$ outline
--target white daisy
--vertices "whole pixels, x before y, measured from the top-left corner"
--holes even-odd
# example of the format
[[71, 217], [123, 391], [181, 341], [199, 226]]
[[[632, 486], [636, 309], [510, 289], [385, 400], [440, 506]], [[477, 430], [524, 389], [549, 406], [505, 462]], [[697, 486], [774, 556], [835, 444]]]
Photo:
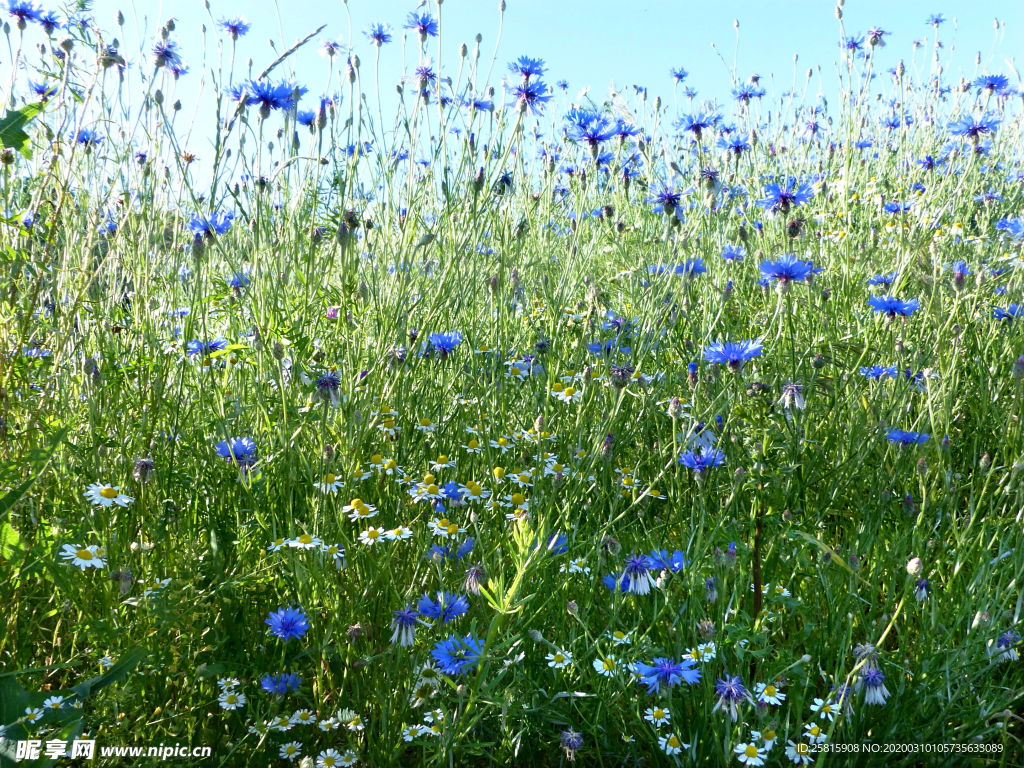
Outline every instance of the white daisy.
[[667, 708], [657, 707], [649, 708], [645, 711], [644, 719], [659, 727], [670, 722], [670, 712]]
[[489, 441], [491, 448], [500, 450], [503, 455], [515, 447], [514, 440], [508, 436], [503, 435], [496, 440]]
[[240, 682], [237, 678], [221, 678], [216, 681], [222, 692], [225, 691], [233, 690], [239, 686]]
[[421, 418], [415, 428], [425, 434], [432, 434], [436, 429], [436, 425], [428, 418]]
[[351, 521], [358, 521], [371, 518], [377, 514], [377, 510], [375, 506], [366, 504], [359, 498], [352, 498], [349, 503], [342, 508], [342, 512], [348, 514]]
[[429, 466], [435, 471], [439, 471], [446, 468], [454, 468], [456, 465], [456, 458], [442, 454]]
[[341, 765], [341, 754], [334, 749], [330, 748], [320, 753], [315, 764], [319, 768], [336, 768]]
[[51, 696], [44, 701], [42, 705], [43, 709], [61, 709], [64, 705], [64, 697], [60, 696]]
[[778, 706], [786, 699], [786, 695], [784, 694], [773, 684], [758, 683], [755, 688], [758, 700], [770, 704]]
[[586, 564], [585, 558], [576, 558], [568, 561], [568, 563], [563, 563], [560, 567], [560, 572], [579, 573], [589, 574], [591, 570]]
[[284, 538], [277, 538], [267, 547], [267, 551], [274, 552], [280, 551], [284, 547], [288, 545], [288, 541]]
[[360, 542], [368, 546], [372, 546], [382, 540], [386, 532], [381, 528], [370, 526], [369, 528], [361, 532], [359, 538]]
[[469, 453], [474, 454], [480, 454], [482, 450], [480, 444], [478, 440], [472, 437], [466, 444], [461, 445], [462, 448]]
[[290, 722], [295, 725], [311, 725], [316, 723], [317, 717], [313, 711], [306, 709], [299, 709], [290, 718]]
[[830, 722], [834, 720], [836, 713], [836, 706], [830, 701], [826, 701], [820, 698], [814, 698], [813, 703], [810, 707], [811, 711], [817, 713], [819, 716], [827, 718]]
[[548, 662], [548, 666], [557, 669], [563, 669], [572, 664], [573, 658], [571, 652], [555, 649], [555, 652], [549, 654], [545, 657]]
[[659, 746], [666, 754], [670, 756], [678, 754], [684, 749], [689, 749], [690, 745], [683, 743], [676, 734], [673, 733], [659, 738]]
[[323, 544], [321, 548], [321, 552], [332, 559], [338, 570], [342, 569], [345, 565], [345, 549], [339, 544]]
[[358, 755], [353, 749], [349, 749], [340, 757], [339, 765], [345, 768], [355, 765], [358, 761]]
[[734, 752], [737, 756], [738, 761], [742, 764], [749, 766], [760, 766], [764, 764], [764, 759], [767, 753], [764, 749], [757, 746], [756, 743], [739, 743], [734, 748]]
[[410, 528], [400, 525], [385, 532], [385, 537], [389, 540], [404, 540], [410, 538], [413, 532]]
[[827, 742], [828, 738], [828, 734], [814, 722], [805, 724], [805, 737], [813, 744], [822, 744]]
[[607, 635], [615, 645], [629, 645], [631, 641], [629, 634], [620, 630], [615, 630]]
[[227, 690], [222, 693], [218, 699], [220, 706], [226, 710], [234, 710], [244, 706], [246, 702], [245, 694], [236, 692], [232, 690]]
[[320, 730], [324, 732], [329, 732], [337, 730], [340, 726], [340, 724], [336, 717], [333, 716], [320, 720], [317, 725]]
[[617, 673], [617, 662], [614, 656], [608, 656], [603, 658], [600, 657], [594, 660], [593, 665], [594, 669], [601, 675], [607, 677], [611, 677]]
[[481, 501], [490, 496], [490, 492], [479, 485], [476, 481], [470, 480], [464, 485], [459, 486], [460, 495], [465, 499], [469, 501]]
[[280, 757], [289, 761], [293, 761], [301, 755], [302, 749], [302, 744], [296, 741], [281, 745], [279, 753]]
[[467, 530], [452, 522], [447, 518], [434, 518], [428, 523], [428, 527], [434, 535], [444, 538], [454, 537]]
[[289, 547], [307, 550], [315, 549], [322, 547], [323, 541], [309, 533], [305, 533], [287, 542]]
[[78, 545], [65, 544], [60, 555], [72, 565], [78, 567], [83, 571], [91, 567], [98, 569], [104, 568], [105, 562], [101, 555], [101, 551], [99, 545], [91, 545], [84, 547], [79, 547]]
[[88, 486], [85, 495], [93, 505], [103, 507], [109, 507], [115, 504], [122, 507], [127, 507], [134, 499], [124, 494], [120, 493], [120, 488], [103, 483], [93, 483]]
[[808, 765], [813, 763], [814, 759], [811, 752], [809, 744], [805, 742], [795, 743], [791, 740], [787, 741], [786, 755], [795, 765]]
[[344, 488], [344, 483], [337, 476], [332, 473], [328, 473], [323, 476], [319, 482], [314, 483], [314, 487], [324, 493], [335, 495], [339, 490]]

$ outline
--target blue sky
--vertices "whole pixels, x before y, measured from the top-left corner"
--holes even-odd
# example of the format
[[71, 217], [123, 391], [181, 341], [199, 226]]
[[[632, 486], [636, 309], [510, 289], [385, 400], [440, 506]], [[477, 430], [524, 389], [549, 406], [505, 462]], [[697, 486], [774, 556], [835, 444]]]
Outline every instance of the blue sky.
[[[523, 54], [544, 58], [549, 66], [547, 81], [568, 80], [573, 98], [586, 85], [599, 101], [613, 82], [621, 90], [638, 83], [671, 104], [673, 87], [668, 68], [681, 65], [691, 72], [686, 84], [698, 90], [698, 98], [727, 101], [737, 37], [733, 22], [739, 20], [737, 74], [743, 78], [757, 72], [769, 93], [786, 91], [793, 83], [793, 54], [799, 55], [797, 81], [802, 87], [807, 69], [821, 64], [822, 91], [829, 96], [836, 94], [839, 27], [831, 0], [792, 0], [786, 4], [759, 2], [697, 2], [674, 0], [509, 0], [492, 83], [497, 84], [507, 62]], [[848, 34], [877, 25], [891, 32], [887, 47], [875, 55], [881, 71], [913, 56], [912, 41], [928, 36], [929, 44], [916, 52], [918, 63], [928, 67], [934, 30], [924, 20], [933, 13], [943, 13], [948, 19], [939, 29], [943, 62], [952, 79], [975, 74], [975, 55], [981, 53], [981, 70], [1005, 73], [1018, 85], [1005, 60], [1024, 52], [1024, 3], [965, 0], [849, 0], [843, 11]], [[277, 56], [267, 41], [272, 39], [279, 53], [324, 23], [329, 26], [290, 62], [298, 79], [314, 94], [322, 91], [328, 75], [328, 65], [317, 53], [320, 38], [349, 38], [349, 23], [341, 0], [326, 3], [309, 0], [210, 0], [213, 18], [242, 14], [253, 24], [250, 33], [238, 42], [237, 72], [252, 58], [257, 72]], [[186, 118], [194, 108], [203, 52], [202, 24], [207, 23], [206, 48], [215, 61], [215, 31], [200, 0], [167, 0], [126, 6], [113, 0], [97, 0], [92, 11], [103, 28], [115, 32], [114, 15], [121, 8], [126, 18], [121, 48], [129, 58], [138, 60], [136, 28], [142, 33], [147, 54], [154, 32], [168, 16], [177, 19], [177, 34], [192, 70], [176, 87]], [[350, 0], [351, 28], [363, 65], [363, 90], [373, 104], [373, 49], [360, 34], [369, 22], [389, 22], [395, 29], [396, 41], [382, 50], [380, 72], [385, 116], [394, 114], [395, 90], [402, 66], [401, 26], [416, 0]], [[460, 42], [472, 47], [476, 33], [483, 35], [481, 63], [491, 61], [499, 19], [497, 0], [445, 0], [442, 6], [442, 73], [456, 75]], [[210, 82], [194, 128], [206, 137], [212, 131]], [[1002, 33], [996, 34], [993, 22], [997, 17], [1006, 23]], [[415, 56], [416, 40], [410, 36], [406, 55]], [[202, 154], [203, 138], [192, 148]], [[436, 56], [436, 41], [430, 41], [431, 55]], [[818, 90], [816, 74], [810, 92]]]

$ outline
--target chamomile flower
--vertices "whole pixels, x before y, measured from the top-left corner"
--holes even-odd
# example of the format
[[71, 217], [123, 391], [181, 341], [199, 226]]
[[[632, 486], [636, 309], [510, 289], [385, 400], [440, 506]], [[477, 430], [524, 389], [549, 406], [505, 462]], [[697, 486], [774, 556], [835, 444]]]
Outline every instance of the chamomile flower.
[[400, 540], [405, 540], [411, 537], [413, 532], [409, 527], [399, 525], [396, 527], [385, 532], [385, 536], [389, 541]]
[[424, 477], [424, 481], [411, 487], [409, 492], [415, 502], [432, 501], [444, 499], [443, 489], [436, 484], [434, 475], [429, 474]]
[[127, 507], [134, 499], [120, 492], [120, 488], [99, 482], [88, 485], [84, 495], [94, 506], [101, 507], [108, 507], [116, 505], [123, 507]]
[[549, 667], [557, 669], [563, 669], [571, 665], [573, 661], [571, 652], [556, 649], [553, 653], [547, 654], [546, 658]]
[[716, 647], [714, 642], [708, 642], [710, 643], [700, 644], [694, 648], [688, 650], [687, 655], [694, 661], [700, 663], [706, 663], [712, 660], [716, 657]]
[[490, 445], [492, 449], [500, 450], [502, 454], [514, 449], [515, 445], [514, 439], [506, 435], [503, 435], [495, 440], [490, 440]]
[[644, 719], [652, 723], [657, 727], [664, 725], [670, 722], [670, 711], [666, 708], [656, 707], [646, 709], [644, 716]]
[[233, 690], [227, 690], [222, 693], [218, 699], [219, 704], [223, 709], [231, 711], [243, 707], [246, 702], [246, 698], [244, 694]]
[[97, 545], [91, 545], [80, 547], [78, 545], [64, 544], [61, 555], [69, 564], [79, 568], [84, 571], [91, 567], [97, 569], [101, 569], [105, 567], [105, 561], [103, 557], [101, 548]]
[[577, 558], [575, 559], [571, 559], [566, 563], [561, 564], [559, 571], [561, 572], [590, 574], [591, 570], [586, 564], [586, 558]]
[[512, 494], [503, 496], [500, 502], [501, 506], [507, 508], [511, 508], [518, 511], [528, 511], [529, 501], [520, 493], [517, 492]]
[[431, 464], [431, 468], [435, 471], [439, 471], [446, 468], [454, 468], [456, 465], [456, 459], [443, 454], [438, 456], [436, 460]]
[[822, 744], [827, 742], [828, 738], [828, 734], [814, 722], [805, 724], [805, 737], [813, 744]]
[[360, 715], [348, 708], [340, 710], [337, 715], [338, 719], [349, 731], [356, 732], [364, 730], [365, 725]]
[[827, 718], [829, 721], [833, 721], [837, 713], [837, 707], [831, 701], [827, 701], [820, 698], [814, 698], [813, 703], [810, 708], [812, 712], [816, 713], [821, 717]]
[[809, 765], [813, 763], [814, 759], [808, 742], [795, 742], [790, 740], [787, 741], [786, 756], [796, 765]]
[[659, 738], [659, 746], [667, 755], [671, 756], [679, 754], [684, 749], [689, 749], [690, 745], [686, 744], [679, 738], [677, 734], [673, 733]]
[[222, 692], [236, 689], [241, 682], [236, 678], [222, 678], [216, 681]]
[[345, 549], [339, 544], [323, 544], [320, 551], [326, 556], [332, 559], [339, 571], [345, 566]]
[[324, 732], [330, 732], [338, 730], [340, 723], [335, 716], [331, 716], [320, 720], [317, 724], [319, 729]]
[[42, 708], [27, 707], [24, 714], [17, 720], [21, 723], [35, 723], [43, 718], [45, 714]]
[[571, 385], [564, 386], [558, 382], [552, 386], [551, 394], [559, 401], [565, 403], [578, 403], [582, 398], [583, 394], [582, 390]]
[[612, 643], [618, 646], [628, 645], [631, 643], [631, 639], [628, 633], [621, 630], [607, 632], [607, 636], [612, 642]]
[[282, 758], [292, 762], [300, 756], [302, 752], [302, 744], [296, 741], [287, 743], [281, 746], [279, 752], [279, 756]]
[[269, 546], [267, 547], [267, 551], [273, 552], [277, 552], [289, 544], [288, 540], [284, 538], [278, 538], [271, 542]]
[[464, 485], [459, 485], [459, 492], [463, 499], [469, 501], [482, 501], [490, 496], [490, 491], [481, 486], [476, 481], [470, 480]]
[[280, 715], [271, 720], [266, 723], [267, 727], [271, 730], [279, 732], [287, 732], [294, 726], [288, 715]]
[[317, 549], [321, 547], [323, 543], [322, 540], [308, 533], [306, 533], [288, 541], [288, 546], [294, 548], [305, 550]]
[[758, 683], [755, 687], [756, 696], [758, 701], [773, 705], [778, 706], [786, 699], [786, 695], [783, 693], [773, 684]]
[[396, 426], [395, 420], [393, 415], [387, 415], [382, 420], [377, 426], [377, 427], [385, 436], [393, 438], [401, 430], [401, 426]]
[[319, 482], [314, 483], [314, 487], [323, 493], [332, 495], [344, 488], [344, 483], [335, 475], [331, 473], [325, 473]]
[[444, 538], [455, 537], [467, 530], [445, 517], [432, 519], [428, 524], [428, 527], [434, 535]]
[[354, 522], [368, 519], [374, 517], [377, 513], [377, 508], [373, 505], [365, 504], [360, 498], [353, 498], [349, 504], [343, 507], [342, 512], [348, 514], [350, 520]]
[[316, 764], [317, 768], [337, 768], [343, 764], [340, 761], [342, 758], [341, 754], [334, 749], [330, 748], [320, 753], [317, 759]]
[[422, 418], [417, 421], [416, 428], [417, 430], [425, 434], [431, 434], [435, 432], [437, 425], [428, 418]]
[[475, 437], [470, 439], [467, 443], [461, 445], [462, 449], [471, 454], [481, 454], [482, 449], [479, 441]]
[[371, 546], [383, 540], [385, 536], [385, 531], [381, 528], [370, 526], [369, 528], [361, 532], [359, 536], [359, 541], [367, 546]]
[[777, 735], [773, 725], [770, 729], [760, 732], [752, 731], [752, 738], [756, 740], [758, 738], [762, 739], [764, 743], [764, 747], [766, 751], [771, 751], [777, 739]]
[[536, 471], [532, 469], [530, 470], [520, 470], [508, 476], [512, 483], [521, 488], [525, 488], [532, 487], [533, 483], [533, 472]]
[[759, 766], [763, 765], [767, 752], [764, 748], [759, 747], [754, 743], [739, 743], [734, 747], [734, 751], [740, 763], [748, 766]]
[[43, 701], [42, 708], [50, 710], [58, 710], [64, 706], [64, 697], [60, 696], [52, 696]]
[[609, 655], [605, 657], [599, 657], [593, 661], [593, 668], [601, 675], [609, 678], [615, 675], [618, 670], [618, 663], [614, 656]]
[[312, 725], [316, 723], [317, 717], [313, 711], [306, 709], [300, 709], [293, 713], [290, 718], [290, 722], [295, 725]]
[[340, 758], [338, 765], [344, 768], [349, 768], [358, 762], [358, 755], [354, 750], [350, 748]]

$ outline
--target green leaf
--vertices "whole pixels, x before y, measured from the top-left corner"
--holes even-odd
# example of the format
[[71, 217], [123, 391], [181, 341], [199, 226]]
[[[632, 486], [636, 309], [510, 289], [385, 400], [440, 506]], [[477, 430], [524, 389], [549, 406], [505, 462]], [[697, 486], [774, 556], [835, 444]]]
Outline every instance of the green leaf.
[[[57, 433], [52, 440], [49, 449], [36, 459], [33, 463], [34, 474], [31, 478], [7, 493], [0, 500], [0, 515], [4, 514], [14, 506], [28, 491], [41, 475], [68, 433], [70, 426], [66, 426]], [[10, 559], [5, 553], [4, 558]]]
[[7, 560], [12, 560], [21, 552], [20, 541], [20, 534], [6, 521], [0, 529], [0, 558]]
[[43, 111], [42, 103], [25, 104], [20, 110], [8, 111], [4, 118], [0, 121], [0, 140], [5, 148], [15, 149], [27, 159], [31, 159], [32, 155], [28, 135], [24, 129], [35, 117]]

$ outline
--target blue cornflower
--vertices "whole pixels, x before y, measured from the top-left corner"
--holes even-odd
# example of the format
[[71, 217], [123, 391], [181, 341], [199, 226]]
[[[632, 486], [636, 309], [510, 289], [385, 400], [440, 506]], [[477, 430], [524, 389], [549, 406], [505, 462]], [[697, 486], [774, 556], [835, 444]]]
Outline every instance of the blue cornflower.
[[55, 10], [43, 10], [40, 14], [36, 21], [48, 36], [52, 36], [56, 30], [62, 28], [64, 24], [59, 15]]
[[286, 642], [293, 638], [297, 639], [303, 637], [309, 629], [308, 619], [301, 608], [288, 607], [283, 609], [279, 608], [277, 612], [271, 612], [265, 622], [271, 629], [272, 634]]
[[651, 563], [651, 567], [656, 570], [667, 570], [671, 572], [676, 573], [683, 569], [687, 564], [685, 556], [683, 552], [679, 550], [675, 550], [670, 554], [667, 550], [663, 549], [661, 550], [653, 550], [649, 557]]
[[669, 73], [677, 84], [683, 82], [688, 77], [689, 73], [682, 67], [674, 67], [669, 69]]
[[704, 348], [703, 359], [712, 363], [727, 365], [733, 372], [738, 372], [744, 363], [763, 354], [763, 346], [758, 340], [746, 340], [738, 342], [715, 342]]
[[379, 48], [383, 45], [392, 42], [392, 29], [390, 25], [378, 22], [372, 23], [364, 30], [364, 34], [369, 42]]
[[223, 235], [229, 230], [234, 218], [234, 212], [217, 212], [207, 217], [200, 214], [193, 215], [189, 222], [188, 227], [197, 238], [202, 237], [209, 239], [216, 235]]
[[462, 102], [462, 107], [468, 110], [472, 109], [478, 112], [489, 112], [493, 111], [493, 101], [485, 98], [478, 94], [470, 94], [465, 97]]
[[940, 25], [946, 21], [946, 17], [941, 13], [929, 15], [926, 19], [926, 24], [937, 28]]
[[998, 308], [993, 309], [993, 318], [999, 320], [1013, 320], [1023, 315], [1024, 315], [1024, 305], [1014, 304], [1010, 304], [1006, 309]]
[[467, 539], [456, 547], [452, 544], [436, 544], [432, 545], [426, 556], [430, 559], [441, 561], [454, 559], [461, 560], [472, 551], [475, 545], [475, 541], [472, 537], [468, 537]]
[[813, 262], [800, 260], [793, 254], [785, 254], [776, 261], [767, 261], [760, 264], [759, 268], [764, 278], [777, 281], [777, 289], [781, 292], [788, 290], [790, 283], [805, 281], [815, 272]]
[[58, 86], [52, 85], [45, 79], [41, 82], [29, 81], [29, 90], [39, 98], [39, 100], [44, 102], [53, 97], [58, 91]]
[[450, 331], [439, 333], [431, 333], [428, 337], [428, 342], [441, 359], [446, 359], [449, 354], [462, 342], [463, 336], [460, 331]]
[[568, 552], [568, 541], [567, 536], [563, 533], [557, 533], [550, 537], [546, 545], [546, 550], [550, 556], [557, 556]]
[[42, 10], [39, 6], [30, 0], [10, 0], [7, 4], [7, 10], [9, 15], [17, 20], [18, 29], [24, 30], [28, 22], [37, 22], [39, 21]]
[[839, 43], [839, 47], [843, 48], [850, 53], [855, 53], [858, 51], [862, 50], [865, 38], [862, 36], [858, 36], [844, 37]]
[[883, 207], [884, 211], [891, 214], [904, 214], [910, 211], [913, 207], [913, 203], [888, 202]]
[[616, 137], [618, 127], [615, 121], [608, 116], [596, 111], [579, 109], [569, 110], [565, 118], [569, 124], [566, 128], [565, 133], [567, 138], [578, 143], [585, 143], [594, 151], [602, 143]]
[[97, 146], [103, 142], [105, 137], [96, 133], [93, 129], [85, 128], [80, 130], [76, 139], [78, 143], [88, 148]]
[[745, 258], [746, 254], [744, 247], [730, 244], [726, 244], [722, 250], [722, 258], [727, 261], [741, 261]]
[[898, 277], [898, 270], [884, 275], [877, 275], [868, 279], [867, 284], [870, 286], [880, 286], [887, 288], [895, 282]]
[[242, 438], [232, 438], [216, 443], [215, 448], [218, 455], [226, 461], [237, 463], [239, 467], [248, 467], [255, 463], [258, 457], [258, 449], [252, 438], [244, 437]]
[[716, 146], [720, 149], [729, 153], [738, 158], [745, 152], [749, 151], [752, 148], [748, 141], [741, 136], [737, 135], [723, 136], [718, 139]]
[[1000, 120], [994, 113], [986, 113], [976, 117], [967, 114], [957, 121], [953, 121], [948, 124], [948, 129], [951, 135], [958, 137], [965, 138], [977, 143], [982, 136], [993, 134], [999, 128]]
[[250, 29], [251, 25], [245, 17], [240, 15], [229, 18], [221, 18], [217, 25], [230, 36], [232, 40], [236, 40], [240, 37], [245, 35]]
[[996, 222], [995, 227], [998, 230], [1007, 232], [1010, 237], [1014, 239], [1024, 239], [1024, 216], [1013, 218], [1005, 218]]
[[[640, 131], [639, 127], [636, 126], [621, 119], [616, 119], [615, 124], [615, 135], [621, 140], [639, 135]], [[637, 161], [640, 161], [640, 158], [634, 155]]]
[[447, 640], [437, 643], [430, 653], [442, 671], [449, 676], [460, 675], [472, 670], [480, 662], [484, 649], [484, 642], [471, 634], [463, 638], [451, 637]]
[[666, 684], [669, 688], [683, 681], [692, 686], [701, 680], [701, 673], [692, 659], [684, 659], [680, 664], [669, 658], [659, 657], [653, 659], [651, 665], [637, 662], [632, 669], [639, 679], [648, 689], [648, 694], [659, 693], [661, 684]]
[[244, 84], [247, 105], [258, 105], [260, 117], [267, 117], [272, 110], [285, 110], [291, 108], [295, 102], [294, 96], [295, 86], [289, 82], [282, 82], [275, 85], [268, 81], [257, 81], [249, 80]]
[[678, 459], [679, 463], [693, 471], [695, 475], [699, 476], [704, 472], [708, 470], [723, 465], [725, 461], [725, 455], [720, 449], [704, 447], [697, 450], [689, 450], [683, 453]]
[[750, 83], [744, 83], [733, 88], [732, 92], [733, 98], [747, 105], [753, 97], [759, 99], [765, 95], [765, 90]]
[[664, 185], [655, 191], [653, 195], [648, 198], [648, 201], [656, 204], [666, 215], [671, 216], [679, 206], [681, 202], [683, 193], [671, 185]]
[[339, 397], [341, 385], [341, 380], [337, 373], [330, 371], [318, 377], [315, 382], [316, 396], [319, 401], [330, 404], [334, 407], [338, 407], [340, 401]]
[[393, 612], [393, 618], [391, 626], [394, 631], [391, 639], [391, 643], [399, 642], [403, 646], [409, 646], [413, 645], [416, 626], [419, 622], [418, 617], [418, 613], [414, 607], [410, 604], [404, 608]]
[[713, 128], [717, 124], [721, 118], [717, 113], [709, 112], [701, 112], [701, 113], [685, 115], [675, 120], [673, 124], [676, 129], [681, 133], [692, 133], [696, 140], [701, 140], [703, 131]]
[[894, 318], [897, 316], [907, 317], [919, 309], [920, 303], [918, 299], [913, 299], [905, 301], [892, 296], [870, 296], [867, 301], [874, 311], [885, 314], [890, 318]]
[[878, 365], [860, 368], [861, 375], [869, 379], [877, 381], [885, 377], [896, 378], [899, 372], [896, 366], [886, 367]]
[[222, 338], [218, 338], [210, 341], [190, 340], [186, 345], [186, 353], [190, 356], [197, 356], [201, 355], [205, 357], [215, 352], [221, 351], [227, 348], [228, 342]]
[[154, 66], [158, 68], [171, 65], [183, 65], [184, 61], [179, 50], [179, 44], [173, 37], [166, 40], [160, 39], [155, 42], [152, 51], [152, 55]]
[[669, 274], [679, 276], [693, 276], [705, 273], [707, 269], [701, 258], [696, 258], [677, 265], [651, 265], [647, 267], [650, 274]]
[[720, 709], [731, 714], [733, 721], [738, 720], [737, 705], [742, 700], [751, 701], [751, 696], [738, 675], [730, 676], [727, 672], [723, 678], [718, 678], [715, 687], [715, 691], [719, 698], [711, 714]]
[[430, 13], [425, 11], [420, 13], [414, 11], [409, 13], [404, 28], [417, 31], [421, 43], [429, 37], [436, 37], [439, 31], [438, 22]]
[[651, 573], [652, 563], [646, 555], [631, 554], [626, 560], [623, 576], [623, 589], [631, 593], [644, 595], [648, 594], [654, 583]]
[[300, 125], [306, 127], [312, 127], [316, 119], [317, 115], [313, 110], [301, 110], [296, 113], [296, 122]]
[[288, 692], [297, 690], [301, 684], [302, 680], [298, 674], [294, 673], [280, 673], [278, 674], [267, 674], [261, 680], [261, 688], [266, 692], [279, 695], [283, 695]]
[[551, 95], [547, 93], [547, 86], [540, 80], [523, 82], [510, 87], [511, 99], [508, 106], [513, 106], [525, 114], [543, 114], [544, 106], [551, 99]]
[[621, 591], [623, 587], [624, 576], [617, 572], [610, 572], [602, 577], [602, 582], [611, 592]]
[[459, 489], [458, 483], [454, 481], [450, 481], [444, 485], [441, 491], [445, 498], [455, 501], [461, 501], [462, 495]]
[[1002, 93], [1009, 87], [1009, 80], [1007, 76], [999, 74], [992, 75], [988, 74], [978, 76], [973, 82], [972, 85], [977, 88], [995, 93]]
[[531, 78], [543, 76], [547, 71], [545, 63], [542, 59], [529, 57], [524, 55], [519, 57], [516, 61], [509, 63], [508, 68], [511, 73], [518, 75], [522, 78], [523, 82], [529, 82]]
[[770, 181], [765, 187], [765, 197], [757, 201], [758, 206], [767, 209], [771, 212], [787, 213], [791, 207], [798, 207], [809, 201], [814, 195], [813, 191], [809, 184], [799, 182], [794, 176], [783, 180], [782, 184]]
[[894, 443], [904, 446], [918, 444], [922, 444], [928, 440], [930, 435], [926, 433], [921, 433], [893, 428], [886, 432], [886, 439]]
[[923, 602], [928, 599], [930, 588], [930, 580], [926, 578], [922, 578], [915, 581], [915, 591], [914, 589], [915, 599], [919, 602]]
[[465, 596], [450, 592], [440, 591], [436, 593], [436, 601], [425, 593], [416, 605], [419, 613], [428, 618], [439, 621], [443, 624], [455, 619], [469, 611], [469, 603]]

